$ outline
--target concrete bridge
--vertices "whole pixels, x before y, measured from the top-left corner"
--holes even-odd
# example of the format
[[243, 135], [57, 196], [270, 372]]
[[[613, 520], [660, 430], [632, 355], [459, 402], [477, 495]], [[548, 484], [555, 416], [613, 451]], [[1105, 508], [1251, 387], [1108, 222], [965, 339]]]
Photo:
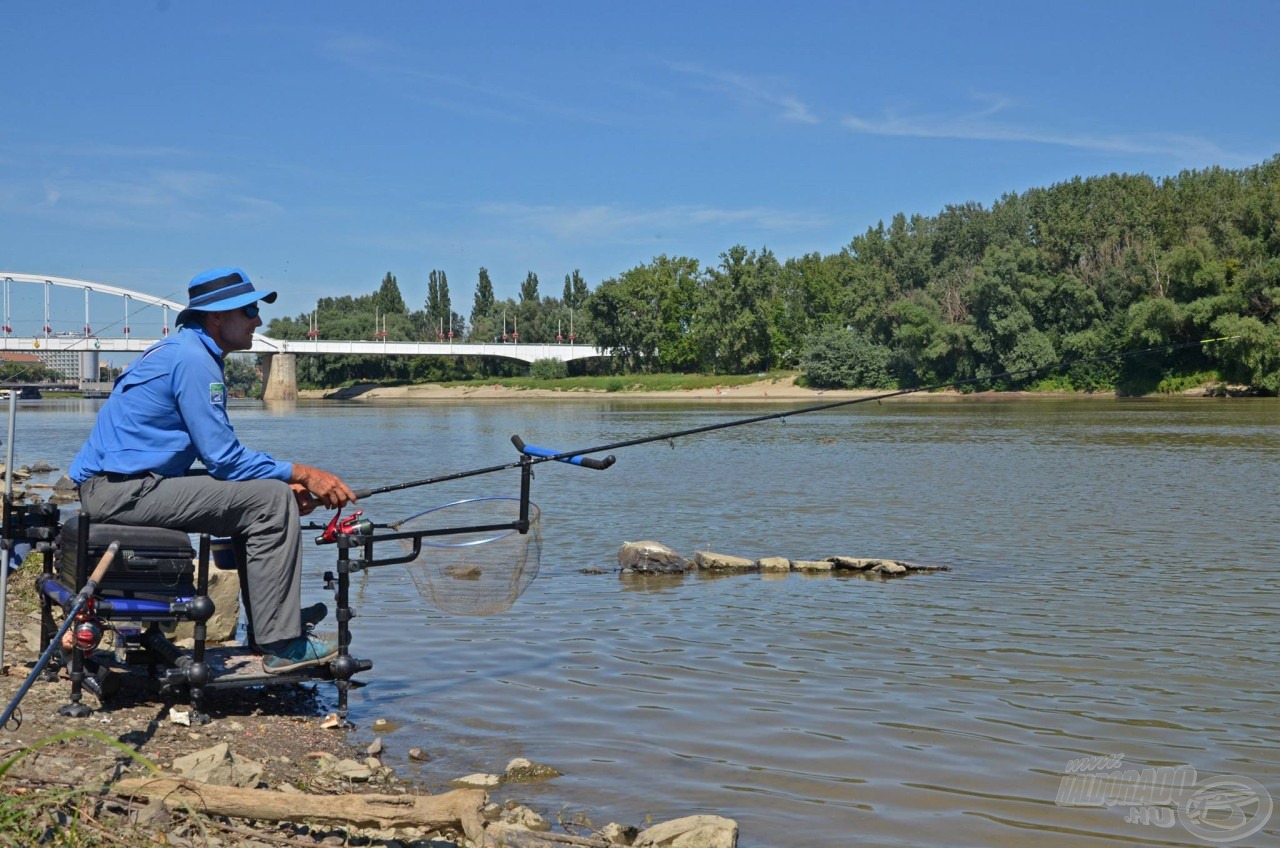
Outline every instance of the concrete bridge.
[[[175, 301], [97, 282], [0, 271], [3, 299], [4, 322], [0, 327], [0, 351], [24, 353], [79, 352], [81, 384], [96, 381], [100, 354], [140, 352], [171, 332], [170, 323], [186, 305]], [[264, 355], [264, 398], [269, 399], [296, 399], [296, 356], [321, 355], [479, 356], [505, 358], [530, 363], [544, 358], [566, 361], [610, 355], [605, 349], [580, 344], [423, 342], [401, 342], [385, 340], [280, 340], [256, 333], [250, 352]], [[43, 288], [43, 321], [37, 325], [31, 318], [31, 307], [14, 312], [12, 295], [19, 285]], [[123, 319], [103, 323], [95, 329], [90, 297], [100, 308], [103, 301], [123, 307]], [[57, 293], [65, 300], [68, 291], [73, 300], [78, 292], [83, 295], [84, 324], [76, 328], [65, 303], [55, 303]], [[135, 332], [134, 323], [146, 328]], [[24, 320], [15, 320], [14, 315], [24, 315]]]

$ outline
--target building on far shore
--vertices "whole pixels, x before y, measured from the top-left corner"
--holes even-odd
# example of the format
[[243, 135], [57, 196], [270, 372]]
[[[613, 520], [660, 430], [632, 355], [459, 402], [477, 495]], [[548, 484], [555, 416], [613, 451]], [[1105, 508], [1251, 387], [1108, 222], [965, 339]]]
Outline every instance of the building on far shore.
[[57, 350], [55, 351], [42, 351], [34, 355], [48, 368], [62, 378], [70, 380], [76, 380], [80, 379], [81, 359], [81, 352], [72, 350]]
[[[23, 371], [35, 366], [42, 366], [39, 376], [27, 379], [31, 382], [55, 381], [60, 382], [96, 383], [102, 380], [100, 356], [98, 351], [57, 350], [53, 351], [24, 352], [8, 351], [0, 352], [0, 365], [20, 365], [18, 369], [8, 368], [7, 371]], [[14, 375], [14, 380], [24, 380], [20, 375]]]

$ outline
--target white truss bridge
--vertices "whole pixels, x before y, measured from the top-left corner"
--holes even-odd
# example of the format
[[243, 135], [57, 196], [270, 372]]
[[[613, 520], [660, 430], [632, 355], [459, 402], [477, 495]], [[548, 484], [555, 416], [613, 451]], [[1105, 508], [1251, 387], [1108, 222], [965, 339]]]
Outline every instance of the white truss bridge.
[[[71, 351], [102, 354], [140, 352], [170, 333], [172, 323], [185, 304], [128, 289], [84, 280], [0, 271], [0, 283], [3, 287], [4, 322], [0, 327], [0, 351], [32, 353], [42, 351]], [[384, 339], [359, 341], [311, 339], [301, 340], [280, 340], [256, 333], [251, 352], [263, 354], [285, 353], [299, 355], [338, 354], [436, 356], [485, 356], [532, 362], [542, 359], [571, 360], [608, 356], [608, 351], [590, 345], [550, 343], [397, 342]], [[43, 286], [43, 321], [34, 332], [16, 332], [10, 287], [19, 285]], [[78, 329], [69, 326], [66, 306], [52, 307], [54, 291], [64, 289], [83, 292], [84, 322]], [[103, 295], [120, 302], [123, 318], [110, 317], [95, 329], [90, 295], [99, 306]]]

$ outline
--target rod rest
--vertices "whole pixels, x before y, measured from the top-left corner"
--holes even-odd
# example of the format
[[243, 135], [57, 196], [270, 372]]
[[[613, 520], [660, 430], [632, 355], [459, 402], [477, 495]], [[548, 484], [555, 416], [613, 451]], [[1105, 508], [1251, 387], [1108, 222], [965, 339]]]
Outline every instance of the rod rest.
[[342, 680], [348, 680], [357, 673], [373, 669], [373, 660], [365, 659], [359, 659], [349, 655], [340, 655], [329, 663], [331, 671], [335, 679]]
[[197, 688], [207, 685], [212, 677], [210, 667], [205, 662], [196, 662], [190, 654], [177, 646], [156, 627], [150, 627], [141, 636], [140, 641], [143, 646], [158, 656], [170, 667], [164, 671], [161, 683], [162, 687], [179, 687], [185, 685]]
[[[122, 618], [149, 621], [153, 620], [166, 621], [176, 619], [195, 621], [207, 621], [215, 612], [213, 601], [208, 596], [179, 597], [171, 601], [130, 598], [98, 598], [95, 604], [96, 612], [104, 619]], [[36, 578], [36, 589], [66, 610], [71, 607], [76, 593], [65, 586], [57, 576], [43, 573]]]

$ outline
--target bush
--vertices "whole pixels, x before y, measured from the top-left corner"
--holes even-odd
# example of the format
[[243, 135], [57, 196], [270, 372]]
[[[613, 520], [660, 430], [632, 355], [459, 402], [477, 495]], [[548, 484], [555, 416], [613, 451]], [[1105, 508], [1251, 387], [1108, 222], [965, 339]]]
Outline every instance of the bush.
[[811, 335], [806, 339], [800, 362], [806, 384], [818, 388], [888, 388], [894, 386], [889, 371], [891, 352], [887, 347], [875, 343], [856, 331], [840, 328], [831, 328]]
[[530, 376], [535, 379], [545, 380], [565, 379], [568, 375], [567, 363], [558, 359], [546, 358], [534, 361], [530, 367]]

